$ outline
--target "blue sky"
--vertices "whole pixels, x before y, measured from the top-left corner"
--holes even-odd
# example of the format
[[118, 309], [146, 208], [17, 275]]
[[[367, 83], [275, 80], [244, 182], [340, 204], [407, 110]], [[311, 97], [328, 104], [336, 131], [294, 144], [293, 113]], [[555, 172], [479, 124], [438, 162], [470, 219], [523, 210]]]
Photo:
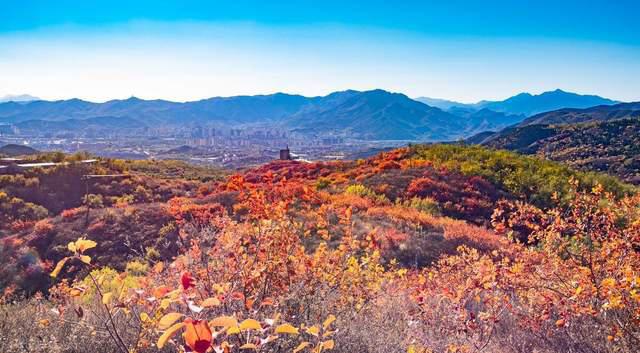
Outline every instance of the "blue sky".
[[132, 96], [181, 100], [190, 100], [213, 96], [268, 93], [279, 91], [309, 95], [322, 95], [336, 90], [382, 88], [414, 96], [429, 96], [470, 102], [482, 99], [500, 99], [522, 91], [536, 93], [557, 88], [584, 93], [592, 93], [626, 101], [640, 100], [640, 68], [640, 24], [635, 17], [640, 11], [638, 1], [516, 1], [345, 1], [120, 1], [21, 1], [2, 3], [0, 13], [0, 95], [26, 93], [49, 99], [76, 97], [97, 101]]

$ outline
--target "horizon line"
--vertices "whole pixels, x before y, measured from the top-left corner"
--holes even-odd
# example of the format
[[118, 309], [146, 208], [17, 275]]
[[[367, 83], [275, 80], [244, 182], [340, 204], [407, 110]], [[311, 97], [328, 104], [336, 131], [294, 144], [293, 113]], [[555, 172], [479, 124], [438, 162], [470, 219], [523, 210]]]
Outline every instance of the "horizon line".
[[559, 88], [544, 90], [538, 92], [522, 91], [515, 93], [503, 98], [483, 99], [472, 102], [466, 102], [461, 100], [423, 95], [412, 97], [402, 92], [389, 90], [382, 88], [374, 88], [372, 89], [341, 89], [333, 90], [323, 95], [308, 95], [297, 93], [278, 91], [267, 93], [224, 95], [218, 95], [186, 100], [174, 100], [170, 98], [163, 98], [159, 97], [153, 98], [142, 98], [134, 94], [126, 98], [112, 98], [104, 100], [95, 100], [78, 97], [71, 97], [54, 99], [37, 97], [27, 93], [17, 94], [7, 94], [0, 96], [0, 100], [12, 97], [29, 96], [37, 99], [27, 100], [11, 100], [1, 101], [0, 104], [9, 103], [21, 103], [25, 104], [33, 102], [58, 102], [76, 100], [96, 104], [102, 104], [117, 101], [124, 101], [134, 99], [145, 101], [163, 101], [182, 104], [197, 102], [213, 99], [224, 99], [240, 97], [262, 97], [278, 95], [279, 94], [291, 96], [297, 96], [311, 99], [323, 97], [336, 93], [353, 91], [361, 93], [377, 91], [382, 91], [393, 94], [401, 94], [412, 100], [418, 101], [422, 98], [447, 101], [467, 105], [472, 105], [486, 102], [503, 101], [516, 96], [526, 94], [533, 96], [538, 96], [547, 93], [560, 91], [561, 92], [586, 96], [595, 96], [621, 103], [628, 103], [640, 100], [620, 100], [615, 98], [605, 97], [595, 93], [586, 93], [566, 90]]

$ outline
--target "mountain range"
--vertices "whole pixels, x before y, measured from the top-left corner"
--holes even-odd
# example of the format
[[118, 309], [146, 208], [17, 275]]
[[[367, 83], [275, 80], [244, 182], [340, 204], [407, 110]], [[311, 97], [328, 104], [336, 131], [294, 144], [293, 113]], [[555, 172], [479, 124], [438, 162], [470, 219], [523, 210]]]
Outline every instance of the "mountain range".
[[595, 96], [583, 96], [558, 90], [537, 95], [521, 94], [500, 102], [481, 102], [474, 105], [454, 104], [445, 109], [442, 102], [413, 100], [403, 94], [379, 90], [359, 91], [351, 90], [335, 92], [325, 96], [311, 97], [281, 93], [251, 96], [217, 97], [191, 102], [180, 103], [163, 100], [144, 100], [133, 97], [123, 100], [113, 100], [103, 103], [95, 103], [77, 99], [55, 101], [7, 102], [0, 104], [0, 124], [12, 124], [22, 131], [36, 132], [45, 131], [52, 133], [71, 131], [116, 131], [122, 129], [128, 130], [153, 126], [182, 127], [186, 126], [209, 125], [228, 127], [251, 125], [271, 126], [310, 135], [339, 134], [348, 137], [372, 140], [407, 140], [436, 141], [461, 139], [485, 130], [497, 130], [521, 122], [531, 112], [543, 110], [551, 106], [588, 106], [613, 103], [613, 101]]
[[481, 101], [476, 103], [470, 104], [461, 103], [453, 101], [423, 97], [415, 98], [417, 100], [441, 109], [449, 111], [453, 109], [465, 109], [475, 111], [485, 109], [508, 114], [529, 116], [544, 112], [551, 111], [563, 108], [586, 108], [601, 105], [611, 105], [619, 102], [594, 95], [582, 95], [557, 89], [557, 90], [542, 93], [537, 95], [533, 95], [529, 93], [521, 93], [501, 101]]
[[23, 95], [7, 95], [0, 97], [0, 103], [5, 102], [26, 102], [38, 100], [40, 99], [37, 97], [26, 94], [21, 94]]
[[576, 109], [566, 108], [539, 114], [530, 117], [522, 121], [519, 125], [525, 126], [528, 125], [553, 124], [567, 124], [580, 123], [592, 121], [605, 121], [626, 118], [640, 117], [640, 102], [623, 103], [612, 105], [604, 105], [581, 109]]

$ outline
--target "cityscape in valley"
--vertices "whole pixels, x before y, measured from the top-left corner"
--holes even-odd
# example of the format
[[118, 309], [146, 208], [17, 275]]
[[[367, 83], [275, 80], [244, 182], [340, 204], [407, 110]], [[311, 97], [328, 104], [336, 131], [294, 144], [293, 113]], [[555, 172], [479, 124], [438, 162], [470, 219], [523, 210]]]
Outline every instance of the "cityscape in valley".
[[25, 145], [40, 151], [89, 152], [98, 156], [134, 159], [176, 159], [222, 167], [242, 167], [262, 164], [276, 158], [280, 149], [289, 146], [297, 159], [313, 161], [351, 159], [370, 155], [380, 150], [421, 142], [455, 142], [479, 134], [498, 131], [529, 118], [562, 108], [584, 109], [604, 105], [610, 106], [621, 103], [594, 95], [581, 95], [557, 90], [535, 95], [523, 93], [502, 101], [485, 101], [475, 104], [465, 104], [422, 97], [410, 100], [406, 95], [379, 90], [362, 92], [354, 91], [336, 92], [323, 97], [307, 97], [284, 94], [214, 98], [193, 102], [148, 101], [135, 98], [96, 103], [75, 99], [59, 101], [44, 101], [25, 95], [0, 104], [0, 140], [5, 144]]
[[73, 0], [57, 1], [23, 0], [0, 5], [0, 353], [638, 353], [640, 345], [640, 79], [640, 36], [634, 30], [640, 8], [638, 1], [514, 0], [420, 1], [337, 0], [227, 1]]

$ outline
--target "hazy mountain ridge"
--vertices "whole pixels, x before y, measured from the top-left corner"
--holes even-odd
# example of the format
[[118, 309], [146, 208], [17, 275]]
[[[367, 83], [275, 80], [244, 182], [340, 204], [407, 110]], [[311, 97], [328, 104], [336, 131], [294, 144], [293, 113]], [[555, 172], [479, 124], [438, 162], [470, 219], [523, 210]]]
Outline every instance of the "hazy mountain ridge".
[[586, 108], [601, 105], [611, 105], [619, 102], [593, 95], [581, 95], [557, 89], [556, 91], [545, 92], [538, 95], [532, 95], [528, 93], [523, 93], [502, 101], [493, 102], [489, 101], [480, 102], [475, 105], [479, 108], [486, 108], [500, 112], [506, 112], [514, 114], [521, 114], [529, 116], [539, 113], [564, 108]]
[[5, 102], [27, 102], [31, 101], [40, 100], [40, 98], [27, 94], [22, 94], [18, 95], [7, 95], [0, 97], [0, 103]]
[[584, 109], [564, 109], [538, 114], [524, 120], [520, 124], [521, 126], [539, 124], [563, 124], [580, 123], [592, 121], [603, 121], [627, 118], [640, 117], [640, 102], [633, 102], [631, 103], [623, 103], [612, 105], [604, 105], [592, 107]]
[[552, 111], [563, 108], [577, 108], [575, 109], [587, 108], [602, 105], [612, 105], [620, 102], [594, 95], [583, 95], [564, 91], [559, 89], [535, 95], [528, 93], [521, 93], [501, 101], [482, 101], [471, 104], [467, 104], [448, 100], [423, 97], [415, 98], [418, 100], [444, 110], [450, 111], [454, 109], [476, 110], [488, 109], [497, 112], [508, 114], [530, 116], [543, 112]]
[[21, 131], [34, 132], [43, 130], [66, 131], [75, 131], [83, 129], [112, 130], [127, 129], [135, 129], [147, 127], [147, 125], [139, 120], [123, 117], [103, 116], [105, 117], [95, 117], [84, 119], [69, 119], [57, 121], [43, 120], [28, 120], [15, 124]]
[[[112, 119], [127, 118], [127, 128], [143, 127], [147, 125], [159, 125], [178, 126], [186, 124], [268, 124], [295, 131], [313, 134], [336, 133], [364, 139], [389, 140], [438, 140], [457, 139], [484, 129], [498, 129], [513, 123], [514, 119], [486, 111], [474, 112], [459, 116], [411, 99], [401, 93], [391, 93], [383, 90], [361, 91], [347, 90], [320, 97], [309, 97], [279, 93], [268, 95], [225, 97], [216, 97], [193, 102], [179, 103], [162, 100], [144, 100], [133, 97], [125, 100], [114, 100], [103, 103], [94, 103], [76, 99], [60, 101], [36, 101], [23, 104], [11, 103], [0, 104], [0, 122], [13, 124], [22, 129], [72, 130], [89, 126], [108, 129], [110, 123], [117, 129], [121, 124]], [[104, 122], [105, 117], [110, 117], [110, 122]], [[90, 123], [83, 120], [93, 119]]]
[[471, 108], [472, 104], [463, 103], [445, 99], [426, 97], [416, 97], [415, 100], [440, 109], [444, 110], [448, 110], [452, 108]]
[[[524, 119], [526, 114], [510, 112], [521, 111], [525, 105], [529, 111], [542, 109], [536, 102], [556, 101], [569, 97], [575, 105], [611, 101], [595, 96], [582, 96], [558, 90], [536, 96], [521, 94], [501, 102], [482, 102], [470, 105], [441, 100], [430, 100], [436, 104], [450, 104], [449, 109], [442, 109], [411, 99], [404, 94], [393, 93], [378, 89], [369, 91], [346, 90], [319, 97], [310, 97], [281, 93], [251, 96], [217, 97], [182, 103], [163, 100], [145, 100], [133, 97], [126, 99], [95, 103], [77, 99], [54, 101], [35, 101], [23, 103], [9, 102], [0, 104], [0, 123], [14, 124], [20, 128], [35, 131], [46, 129], [54, 131], [76, 130], [89, 127], [102, 131], [116, 130], [120, 128], [134, 129], [149, 126], [183, 126], [187, 124], [217, 124], [223, 126], [253, 124], [269, 125], [308, 134], [336, 134], [355, 138], [375, 140], [410, 140], [433, 141], [454, 140], [466, 137], [485, 130], [498, 130], [517, 123]], [[117, 118], [126, 118], [126, 121], [118, 122]], [[61, 122], [54, 125], [51, 121]]]

